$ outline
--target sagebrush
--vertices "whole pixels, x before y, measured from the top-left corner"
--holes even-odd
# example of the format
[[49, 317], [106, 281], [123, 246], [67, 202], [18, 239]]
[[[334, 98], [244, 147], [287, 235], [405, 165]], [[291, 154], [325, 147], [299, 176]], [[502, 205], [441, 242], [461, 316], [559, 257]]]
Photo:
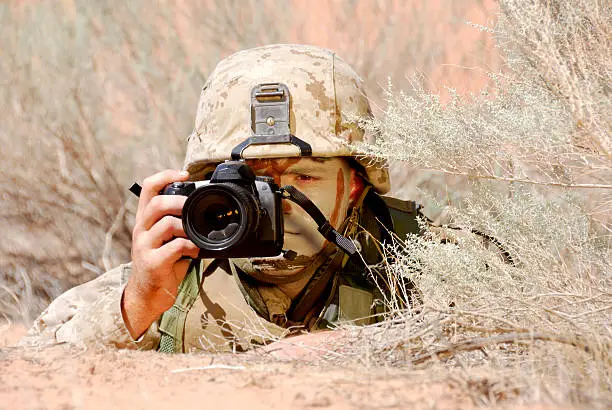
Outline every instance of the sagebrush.
[[362, 119], [362, 127], [378, 137], [377, 142], [355, 147], [365, 155], [403, 162], [420, 172], [429, 171], [463, 184], [461, 192], [419, 192], [421, 199], [444, 211], [438, 216], [439, 228], [432, 228], [424, 218], [425, 236], [410, 236], [387, 247], [390, 275], [408, 275], [422, 293], [422, 304], [407, 311], [396, 310], [391, 323], [366, 329], [351, 328], [353, 357], [373, 363], [388, 363], [447, 377], [454, 373], [477, 404], [491, 404], [513, 397], [520, 401], [542, 401], [607, 408], [612, 402], [612, 373], [610, 319], [612, 308], [611, 273], [612, 161], [610, 154], [610, 35], [611, 11], [598, 1], [530, 1], [500, 1], [501, 13], [497, 26], [480, 28], [494, 34], [507, 60], [504, 70], [490, 74], [494, 85], [473, 96], [454, 95], [448, 104], [441, 103], [439, 96], [424, 89], [416, 77], [410, 90], [400, 91], [388, 86], [386, 113], [377, 119]]

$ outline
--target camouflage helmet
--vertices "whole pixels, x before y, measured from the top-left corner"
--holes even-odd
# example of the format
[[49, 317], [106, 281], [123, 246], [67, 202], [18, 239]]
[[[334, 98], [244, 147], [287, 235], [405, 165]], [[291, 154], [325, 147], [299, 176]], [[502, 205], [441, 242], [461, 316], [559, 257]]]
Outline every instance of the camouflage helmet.
[[[355, 122], [355, 118], [371, 115], [368, 99], [365, 93], [363, 82], [353, 69], [332, 51], [312, 46], [300, 45], [271, 45], [238, 52], [221, 61], [209, 77], [202, 90], [196, 116], [194, 131], [188, 138], [185, 168], [194, 176], [210, 170], [215, 164], [232, 158], [232, 152], [242, 158], [280, 158], [310, 155], [314, 157], [354, 157], [353, 153], [347, 142], [361, 141], [366, 138]], [[357, 158], [365, 170], [367, 179], [380, 194], [389, 191], [388, 168], [383, 164]], [[265, 106], [267, 100], [260, 95], [280, 95], [288, 91], [285, 117], [278, 106]], [[285, 143], [269, 138], [264, 134], [286, 134]], [[265, 89], [271, 83], [276, 87]], [[286, 132], [279, 131], [284, 125]], [[257, 106], [261, 101], [262, 107]]]

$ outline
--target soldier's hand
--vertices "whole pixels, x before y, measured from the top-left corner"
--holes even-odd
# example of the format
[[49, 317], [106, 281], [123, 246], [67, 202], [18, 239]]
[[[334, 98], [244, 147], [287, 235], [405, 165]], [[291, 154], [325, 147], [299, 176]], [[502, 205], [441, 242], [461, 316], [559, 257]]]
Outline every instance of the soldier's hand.
[[132, 240], [132, 272], [124, 292], [121, 305], [124, 321], [133, 338], [138, 338], [164, 312], [172, 306], [176, 298], [178, 287], [186, 274], [191, 260], [180, 259], [184, 256], [196, 258], [199, 251], [198, 247], [186, 237], [180, 217], [187, 197], [178, 195], [159, 195], [160, 191], [168, 184], [175, 181], [186, 181], [189, 173], [173, 170], [166, 170], [144, 179], [138, 206]]

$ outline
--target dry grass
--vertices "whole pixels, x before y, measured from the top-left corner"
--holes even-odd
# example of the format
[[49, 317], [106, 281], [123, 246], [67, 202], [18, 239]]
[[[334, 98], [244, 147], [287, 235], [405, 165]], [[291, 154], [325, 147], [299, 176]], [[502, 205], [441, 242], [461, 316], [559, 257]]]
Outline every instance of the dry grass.
[[[379, 135], [378, 143], [359, 146], [365, 154], [401, 161], [415, 168], [462, 178], [463, 190], [459, 195], [422, 192], [422, 197], [444, 209], [442, 220], [464, 231], [448, 230], [454, 241], [440, 241], [440, 229], [423, 237], [410, 237], [389, 247], [389, 275], [408, 275], [421, 290], [424, 302], [417, 313], [396, 310], [388, 323], [363, 329], [351, 328], [350, 356], [372, 365], [387, 364], [408, 366], [416, 371], [456, 375], [477, 403], [491, 404], [514, 397], [518, 401], [542, 400], [554, 403], [607, 408], [612, 404], [612, 373], [610, 319], [612, 311], [611, 271], [612, 159], [610, 155], [610, 65], [609, 29], [612, 18], [610, 11], [597, 1], [562, 2], [533, 0], [525, 2], [501, 1], [502, 15], [493, 31], [508, 59], [505, 71], [492, 75], [496, 86], [468, 98], [457, 95], [447, 104], [441, 104], [438, 96], [425, 91], [416, 80], [409, 92], [396, 92], [390, 87], [385, 115], [376, 120], [363, 120], [363, 127]], [[510, 254], [514, 263], [505, 262], [476, 235], [465, 234], [473, 230], [495, 237]]]

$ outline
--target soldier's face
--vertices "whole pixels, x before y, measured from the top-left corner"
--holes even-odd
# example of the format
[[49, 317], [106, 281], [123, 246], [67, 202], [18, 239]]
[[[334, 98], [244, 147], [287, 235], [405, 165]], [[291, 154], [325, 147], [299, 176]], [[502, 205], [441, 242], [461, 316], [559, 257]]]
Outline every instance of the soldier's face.
[[[335, 229], [344, 220], [352, 198], [355, 194], [356, 177], [348, 162], [341, 158], [286, 158], [288, 159], [249, 160], [245, 161], [250, 165], [257, 175], [265, 175], [273, 177], [279, 186], [288, 185], [293, 185], [307, 196], [322, 212]], [[302, 208], [287, 200], [283, 200], [284, 226], [284, 248], [294, 250], [301, 256], [314, 256], [322, 250], [326, 242], [325, 238], [318, 232], [316, 223]]]

